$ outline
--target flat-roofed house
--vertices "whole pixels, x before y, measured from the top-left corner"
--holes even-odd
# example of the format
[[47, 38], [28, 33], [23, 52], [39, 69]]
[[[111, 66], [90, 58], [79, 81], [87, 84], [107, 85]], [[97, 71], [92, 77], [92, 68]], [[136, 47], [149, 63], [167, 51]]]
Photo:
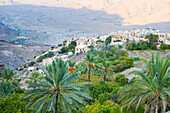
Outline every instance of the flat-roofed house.
[[78, 45], [80, 46], [76, 46], [75, 49], [75, 54], [76, 54], [79, 53], [77, 54], [81, 53], [85, 53], [90, 49], [85, 45]]
[[140, 40], [144, 41], [148, 41], [148, 39], [146, 39], [146, 35], [140, 34], [142, 35], [138, 35], [134, 37], [135, 42], [139, 42]]
[[154, 35], [158, 35], [159, 39], [159, 43], [161, 41], [165, 42], [167, 39], [167, 34], [165, 33], [153, 33]]

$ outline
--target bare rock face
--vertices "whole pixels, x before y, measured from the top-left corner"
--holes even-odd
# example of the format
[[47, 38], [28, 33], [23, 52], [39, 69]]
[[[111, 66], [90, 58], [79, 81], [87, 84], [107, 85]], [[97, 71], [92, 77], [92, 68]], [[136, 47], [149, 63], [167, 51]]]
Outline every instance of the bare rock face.
[[0, 23], [0, 40], [4, 40], [8, 41], [13, 39], [14, 37], [15, 39], [15, 35], [16, 36], [20, 33], [16, 31], [9, 28], [4, 25], [5, 24]]
[[169, 22], [170, 20], [170, 0], [0, 0], [0, 4], [2, 5], [13, 4], [30, 4], [37, 5], [52, 6], [70, 8], [77, 9], [85, 7], [88, 9], [95, 10], [101, 10], [105, 11], [110, 14], [117, 14], [124, 19], [123, 22], [124, 25], [137, 25], [135, 24], [142, 25], [151, 23], [164, 22]]

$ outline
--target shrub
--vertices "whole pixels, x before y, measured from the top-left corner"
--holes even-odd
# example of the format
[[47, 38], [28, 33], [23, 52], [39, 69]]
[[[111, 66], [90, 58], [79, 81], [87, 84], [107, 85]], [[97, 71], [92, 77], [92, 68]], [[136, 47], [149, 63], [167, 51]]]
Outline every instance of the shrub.
[[161, 43], [160, 48], [162, 50], [170, 49], [170, 45], [166, 45], [168, 44]]
[[54, 52], [49, 51], [48, 53], [41, 56], [35, 61], [38, 62], [42, 62], [43, 60], [44, 59], [48, 57], [50, 58], [54, 56]]
[[52, 50], [56, 47], [54, 47], [52, 45], [51, 50]]
[[51, 52], [51, 51], [47, 53], [47, 57], [49, 57], [50, 58], [54, 56], [54, 52]]
[[104, 94], [100, 94], [99, 97], [99, 101], [101, 105], [104, 103], [105, 99]]
[[32, 111], [32, 110], [28, 108], [27, 110], [26, 105], [28, 104], [28, 100], [26, 99], [19, 98], [23, 95], [21, 94], [15, 93], [11, 95], [10, 96], [10, 97], [1, 98], [0, 101], [0, 113], [31, 113]]
[[92, 45], [88, 46], [88, 48], [93, 49], [94, 47], [95, 46]]
[[103, 42], [101, 40], [97, 40], [96, 43], [101, 42]]
[[24, 68], [19, 68], [19, 71], [22, 71], [23, 69]]
[[123, 86], [128, 83], [128, 81], [129, 79], [124, 76], [126, 75], [122, 74], [118, 74], [115, 78], [115, 80], [119, 85]]
[[68, 47], [65, 47], [61, 48], [61, 53], [65, 53], [69, 51]]
[[63, 44], [58, 44], [59, 47], [63, 46], [61, 45]]
[[111, 87], [113, 88], [112, 92], [108, 93], [104, 93], [105, 100], [111, 100], [117, 103], [118, 101], [118, 96], [120, 96], [116, 93], [120, 90], [118, 89], [121, 89], [121, 86], [117, 84]]
[[156, 44], [153, 44], [151, 47], [152, 50], [157, 50], [157, 48]]
[[98, 100], [99, 95], [104, 93], [107, 92], [109, 93], [112, 92], [113, 89], [112, 86], [110, 86], [107, 84], [106, 83], [104, 87], [103, 83], [98, 84], [100, 85], [91, 85], [90, 88], [90, 93], [93, 98], [97, 98]]
[[44, 58], [44, 56], [42, 56], [38, 57], [39, 58], [35, 61], [38, 62], [42, 62]]
[[95, 103], [92, 103], [92, 105], [87, 105], [84, 107], [83, 108], [85, 112], [86, 113], [121, 113], [121, 107], [113, 102], [109, 100], [104, 102], [102, 106], [102, 103], [101, 105], [99, 101], [95, 100]]
[[33, 66], [36, 62], [32, 61], [29, 63], [29, 66]]
[[138, 57], [134, 57], [134, 59], [133, 57], [134, 61], [139, 61], [141, 59]]

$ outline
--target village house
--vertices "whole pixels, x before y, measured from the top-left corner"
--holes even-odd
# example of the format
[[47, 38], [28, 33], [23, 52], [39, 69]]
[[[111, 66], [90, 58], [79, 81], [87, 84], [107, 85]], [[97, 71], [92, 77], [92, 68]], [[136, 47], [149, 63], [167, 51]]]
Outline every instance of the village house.
[[75, 49], [75, 54], [85, 53], [90, 49], [85, 45], [78, 45], [80, 46], [76, 46]]
[[167, 34], [165, 33], [153, 33], [154, 35], [158, 35], [159, 39], [159, 42], [163, 41], [164, 43], [167, 39]]

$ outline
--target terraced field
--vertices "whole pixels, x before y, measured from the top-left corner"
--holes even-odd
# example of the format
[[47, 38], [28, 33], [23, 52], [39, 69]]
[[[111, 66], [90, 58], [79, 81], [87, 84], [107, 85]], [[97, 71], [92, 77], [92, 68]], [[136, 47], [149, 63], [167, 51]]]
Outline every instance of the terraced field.
[[[151, 59], [152, 55], [152, 53], [155, 57], [158, 51], [152, 50], [136, 50], [134, 51], [128, 51], [129, 55], [129, 57], [136, 57], [148, 59], [148, 60]], [[121, 72], [121, 74], [125, 74], [126, 77], [130, 79], [131, 79], [136, 75], [128, 75], [131, 71], [136, 70], [141, 71], [142, 69], [140, 68], [143, 68], [144, 64], [142, 61], [135, 61], [134, 63], [134, 67], [133, 67], [129, 69], [124, 70], [126, 71]], [[162, 57], [167, 57], [165, 56], [170, 55], [170, 50], [165, 50], [167, 51], [160, 51], [160, 53]]]

